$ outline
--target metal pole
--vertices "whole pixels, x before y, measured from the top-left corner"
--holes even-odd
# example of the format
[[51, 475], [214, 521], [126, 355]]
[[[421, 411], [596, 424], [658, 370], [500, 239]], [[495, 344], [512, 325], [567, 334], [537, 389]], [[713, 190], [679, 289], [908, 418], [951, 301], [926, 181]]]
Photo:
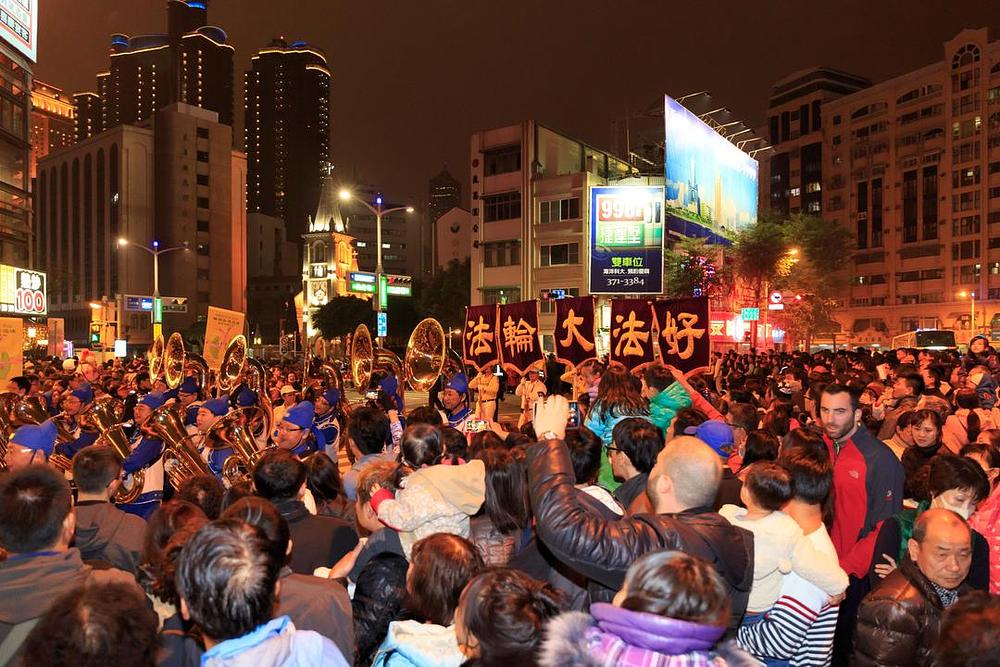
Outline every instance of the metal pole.
[[162, 333], [162, 306], [160, 303], [160, 295], [158, 287], [158, 258], [160, 253], [159, 249], [152, 251], [153, 259], [153, 338], [154, 342]]
[[[376, 211], [377, 256], [376, 277], [376, 312], [377, 314], [382, 312], [383, 285], [381, 280], [383, 271], [382, 256], [382, 209], [381, 198], [379, 198]], [[376, 336], [379, 347], [382, 347], [383, 339], [381, 336]], [[378, 320], [376, 320], [376, 335], [378, 332]]]
[[970, 316], [970, 327], [973, 336], [976, 335], [975, 328], [975, 292], [970, 292], [970, 305], [971, 309]]

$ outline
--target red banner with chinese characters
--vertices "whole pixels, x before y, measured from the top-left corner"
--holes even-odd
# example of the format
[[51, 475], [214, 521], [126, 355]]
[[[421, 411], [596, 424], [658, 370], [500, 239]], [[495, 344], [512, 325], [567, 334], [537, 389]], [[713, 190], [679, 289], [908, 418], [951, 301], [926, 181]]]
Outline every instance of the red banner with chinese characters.
[[523, 375], [530, 366], [540, 366], [543, 358], [538, 331], [538, 305], [536, 299], [512, 304], [499, 305], [498, 331], [501, 360], [504, 365]]
[[705, 297], [679, 299], [661, 300], [654, 301], [653, 308], [657, 324], [660, 357], [664, 364], [672, 365], [685, 373], [709, 365], [711, 352], [710, 335], [709, 299]]
[[649, 301], [642, 299], [616, 299], [611, 301], [610, 346], [609, 361], [621, 363], [629, 370], [636, 370], [654, 361], [653, 344], [653, 315]]
[[462, 337], [463, 355], [463, 361], [473, 366], [481, 371], [499, 362], [499, 354], [497, 346], [497, 306], [493, 304], [466, 307], [466, 318]]
[[567, 297], [556, 300], [556, 322], [554, 334], [555, 352], [558, 361], [577, 367], [585, 361], [596, 357], [595, 300], [591, 295], [581, 297]]

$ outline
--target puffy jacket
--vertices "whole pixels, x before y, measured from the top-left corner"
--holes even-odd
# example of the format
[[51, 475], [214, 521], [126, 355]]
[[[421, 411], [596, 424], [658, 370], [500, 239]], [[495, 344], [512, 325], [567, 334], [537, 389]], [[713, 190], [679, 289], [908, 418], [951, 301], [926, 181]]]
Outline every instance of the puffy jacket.
[[372, 662], [373, 667], [458, 667], [465, 662], [465, 657], [459, 648], [453, 626], [443, 626], [411, 620], [391, 622], [386, 638]]
[[674, 382], [650, 399], [650, 420], [665, 434], [678, 411], [691, 406], [693, 401], [679, 382]]
[[[880, 585], [865, 598], [859, 608], [854, 653], [854, 664], [859, 666], [900, 667], [922, 666], [929, 664], [933, 647], [938, 638], [941, 617], [945, 609], [929, 580], [922, 573], [908, 556], [901, 563], [899, 568], [887, 576]], [[963, 584], [960, 595], [970, 590]]]
[[[637, 417], [650, 420], [649, 413], [638, 414], [620, 414], [613, 409], [604, 414], [599, 403], [592, 406], [584, 425], [590, 430], [601, 440], [605, 447], [611, 445], [613, 429], [621, 421], [630, 417]], [[608, 456], [602, 456], [598, 480], [598, 484], [611, 491], [615, 491], [620, 484], [614, 478]]]
[[406, 594], [406, 579], [408, 564], [403, 556], [390, 553], [381, 553], [368, 561], [358, 578], [352, 603], [356, 650], [355, 665], [369, 665], [386, 636], [389, 624], [400, 616], [403, 600]]
[[737, 628], [746, 609], [753, 578], [754, 546], [752, 533], [731, 524], [709, 508], [693, 508], [677, 514], [642, 514], [615, 520], [604, 519], [585, 510], [575, 493], [573, 472], [565, 442], [551, 440], [532, 446], [528, 451], [529, 492], [539, 538], [557, 558], [581, 574], [609, 588], [621, 589], [627, 568], [641, 555], [654, 550], [675, 549], [701, 558], [714, 567], [726, 585], [732, 604], [731, 627]]

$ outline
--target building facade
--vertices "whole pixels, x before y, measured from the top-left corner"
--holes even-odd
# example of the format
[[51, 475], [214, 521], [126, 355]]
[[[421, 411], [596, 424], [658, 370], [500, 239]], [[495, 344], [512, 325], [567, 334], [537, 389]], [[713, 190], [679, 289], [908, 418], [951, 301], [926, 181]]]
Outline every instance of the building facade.
[[34, 261], [30, 254], [32, 244], [32, 229], [30, 217], [30, 182], [29, 173], [31, 156], [30, 123], [32, 74], [31, 63], [15, 48], [0, 38], [0, 262], [17, 266], [34, 267]]
[[323, 178], [330, 171], [329, 137], [330, 71], [323, 51], [302, 42], [289, 43], [282, 39], [275, 39], [251, 58], [251, 69], [244, 74], [245, 141], [249, 170], [247, 210], [284, 219], [289, 238], [297, 240], [309, 230], [309, 217], [315, 213]]
[[284, 223], [282, 219], [253, 212], [247, 214], [247, 263], [248, 267], [247, 290], [247, 319], [255, 339], [260, 339], [260, 344], [274, 344], [278, 342], [281, 320], [286, 317], [287, 305], [302, 288], [301, 268], [297, 263], [300, 252], [298, 243], [288, 240]]
[[94, 92], [79, 92], [72, 95], [74, 110], [74, 129], [76, 141], [83, 141], [103, 131], [102, 108], [100, 95]]
[[[186, 312], [164, 312], [164, 330], [203, 334], [208, 305], [246, 312], [246, 271], [245, 156], [232, 150], [232, 127], [218, 123], [215, 113], [177, 103], [160, 111], [143, 127], [120, 125], [40, 160], [37, 184], [37, 229], [35, 250], [40, 268], [49, 274], [50, 315], [66, 318], [66, 339], [84, 342], [91, 317], [89, 303], [106, 298], [119, 301], [118, 336], [137, 346], [151, 341], [150, 313], [129, 309], [124, 295], [149, 296], [153, 294], [153, 258], [136, 245], [151, 248], [155, 240], [161, 249], [188, 246], [188, 250], [165, 253], [159, 260], [159, 289], [162, 296], [187, 298]], [[131, 244], [122, 248], [114, 241], [125, 238]]]
[[470, 211], [459, 207], [454, 207], [439, 217], [434, 223], [435, 231], [434, 249], [435, 261], [435, 270], [446, 268], [451, 261], [462, 261], [469, 259], [472, 248], [471, 242], [472, 236], [473, 217]]
[[428, 212], [431, 223], [435, 222], [443, 215], [452, 209], [462, 205], [461, 185], [447, 170], [446, 165], [440, 173], [429, 180], [428, 197]]
[[31, 140], [31, 151], [30, 178], [35, 179], [37, 169], [37, 161], [51, 152], [70, 146], [76, 141], [75, 118], [75, 107], [72, 99], [59, 88], [35, 79], [32, 81]]
[[[419, 241], [420, 225], [415, 213], [397, 212], [382, 217], [382, 244], [381, 255], [384, 273], [400, 275], [412, 275], [419, 271], [420, 263]], [[352, 199], [338, 204], [344, 232], [355, 238], [358, 265], [362, 271], [375, 272], [377, 265], [377, 218], [365, 205]], [[371, 187], [350, 187], [354, 197], [363, 199], [374, 206], [379, 193]], [[385, 210], [399, 205], [387, 200], [383, 206]]]
[[975, 299], [975, 331], [1000, 331], [1000, 49], [1000, 41], [990, 42], [987, 29], [965, 30], [944, 45], [944, 60], [823, 104], [825, 218], [848, 227], [857, 239], [851, 267], [851, 287], [836, 317], [855, 340], [887, 342], [889, 336], [922, 327], [952, 327], [970, 332], [971, 299]]

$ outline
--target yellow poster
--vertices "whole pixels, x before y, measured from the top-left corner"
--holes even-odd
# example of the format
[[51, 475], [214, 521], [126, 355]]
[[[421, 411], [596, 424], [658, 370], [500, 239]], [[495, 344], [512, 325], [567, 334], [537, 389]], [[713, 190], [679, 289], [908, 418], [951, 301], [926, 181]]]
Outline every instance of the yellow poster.
[[245, 317], [244, 313], [211, 306], [208, 309], [204, 353], [204, 357], [210, 369], [216, 370], [220, 369], [227, 346], [235, 336], [243, 333]]
[[5, 387], [8, 380], [23, 374], [23, 351], [24, 341], [23, 320], [19, 318], [0, 318], [0, 387]]
[[64, 319], [51, 317], [47, 319], [48, 333], [48, 355], [62, 357], [64, 354]]

